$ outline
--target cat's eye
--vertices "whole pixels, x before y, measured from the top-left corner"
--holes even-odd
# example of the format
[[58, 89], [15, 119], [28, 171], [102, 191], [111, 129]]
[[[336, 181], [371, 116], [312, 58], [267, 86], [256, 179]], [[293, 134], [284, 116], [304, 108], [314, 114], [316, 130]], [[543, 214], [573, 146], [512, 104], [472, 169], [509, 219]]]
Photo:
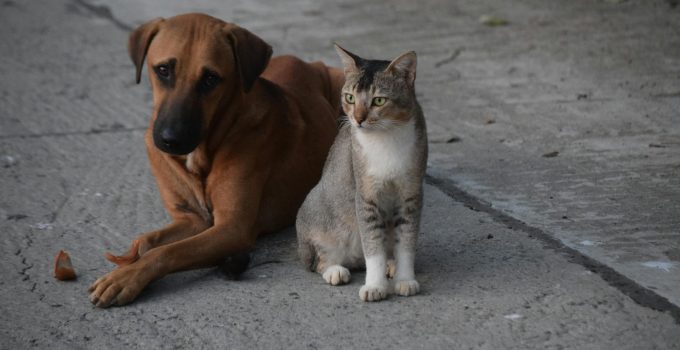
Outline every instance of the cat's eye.
[[349, 104], [353, 104], [355, 103], [355, 99], [354, 95], [347, 93], [344, 95], [345, 101]]
[[383, 106], [387, 101], [387, 99], [383, 97], [375, 97], [374, 99], [373, 97], [372, 104], [374, 106]]

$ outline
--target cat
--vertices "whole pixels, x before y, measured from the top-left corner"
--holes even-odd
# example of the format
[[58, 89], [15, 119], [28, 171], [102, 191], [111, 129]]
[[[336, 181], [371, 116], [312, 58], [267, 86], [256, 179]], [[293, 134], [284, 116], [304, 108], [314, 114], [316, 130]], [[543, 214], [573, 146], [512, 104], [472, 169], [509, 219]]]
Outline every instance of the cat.
[[350, 282], [350, 269], [366, 268], [366, 279], [358, 294], [363, 301], [378, 301], [386, 298], [390, 291], [388, 277], [395, 281], [393, 290], [397, 295], [408, 296], [417, 294], [421, 288], [414, 274], [414, 260], [423, 199], [423, 184], [428, 152], [426, 126], [422, 110], [414, 95], [417, 59], [415, 51], [407, 52], [390, 61], [364, 59], [336, 45], [335, 49], [343, 62], [346, 81], [342, 91], [342, 107], [348, 119], [341, 127], [327, 158], [320, 181], [307, 196], [297, 215], [296, 225], [299, 256], [306, 266], [322, 275], [331, 286]]

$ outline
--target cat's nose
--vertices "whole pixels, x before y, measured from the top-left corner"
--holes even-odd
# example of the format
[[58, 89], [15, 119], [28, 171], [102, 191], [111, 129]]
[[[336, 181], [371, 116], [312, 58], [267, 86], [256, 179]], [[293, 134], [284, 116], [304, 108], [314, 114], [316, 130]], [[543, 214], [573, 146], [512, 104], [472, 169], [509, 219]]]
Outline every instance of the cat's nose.
[[367, 117], [367, 114], [360, 114], [355, 116], [355, 119], [358, 125], [361, 126], [364, 121], [366, 121]]
[[353, 113], [354, 111], [354, 117], [359, 126], [367, 119], [368, 115], [368, 111], [364, 105], [360, 103], [356, 103], [355, 106]]

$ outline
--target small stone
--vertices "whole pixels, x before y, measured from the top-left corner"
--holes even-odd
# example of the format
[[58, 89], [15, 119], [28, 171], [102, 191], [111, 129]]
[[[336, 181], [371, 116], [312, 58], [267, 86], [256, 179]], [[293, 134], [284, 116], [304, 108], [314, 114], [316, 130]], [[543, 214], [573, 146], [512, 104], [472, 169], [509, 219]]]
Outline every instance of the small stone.
[[6, 155], [2, 157], [2, 159], [3, 167], [8, 168], [13, 166], [17, 164], [18, 162], [17, 158], [13, 156], [7, 155]]
[[511, 320], [516, 320], [522, 318], [523, 316], [519, 314], [511, 314], [507, 315], [504, 315], [504, 318]]
[[509, 24], [510, 23], [506, 20], [502, 18], [496, 16], [490, 15], [486, 15], [486, 14], [479, 17], [479, 22], [482, 24], [492, 27], [501, 26], [505, 26]]

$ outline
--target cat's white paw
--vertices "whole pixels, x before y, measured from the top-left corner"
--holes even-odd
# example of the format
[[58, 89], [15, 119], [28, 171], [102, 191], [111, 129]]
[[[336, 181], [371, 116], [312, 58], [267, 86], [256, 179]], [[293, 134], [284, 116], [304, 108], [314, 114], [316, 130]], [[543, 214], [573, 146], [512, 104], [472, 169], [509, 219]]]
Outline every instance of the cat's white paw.
[[393, 278], [395, 274], [396, 270], [396, 261], [393, 259], [388, 259], [386, 262], [386, 276], [389, 278]]
[[324, 271], [322, 275], [325, 281], [332, 285], [347, 284], [350, 280], [350, 273], [348, 269], [342, 266], [338, 265], [331, 265]]
[[414, 295], [418, 293], [420, 289], [419, 284], [416, 280], [404, 280], [400, 281], [396, 281], [394, 289], [395, 294], [403, 296], [410, 296]]
[[387, 288], [382, 286], [375, 286], [363, 285], [359, 292], [360, 299], [363, 301], [379, 301], [387, 297]]

